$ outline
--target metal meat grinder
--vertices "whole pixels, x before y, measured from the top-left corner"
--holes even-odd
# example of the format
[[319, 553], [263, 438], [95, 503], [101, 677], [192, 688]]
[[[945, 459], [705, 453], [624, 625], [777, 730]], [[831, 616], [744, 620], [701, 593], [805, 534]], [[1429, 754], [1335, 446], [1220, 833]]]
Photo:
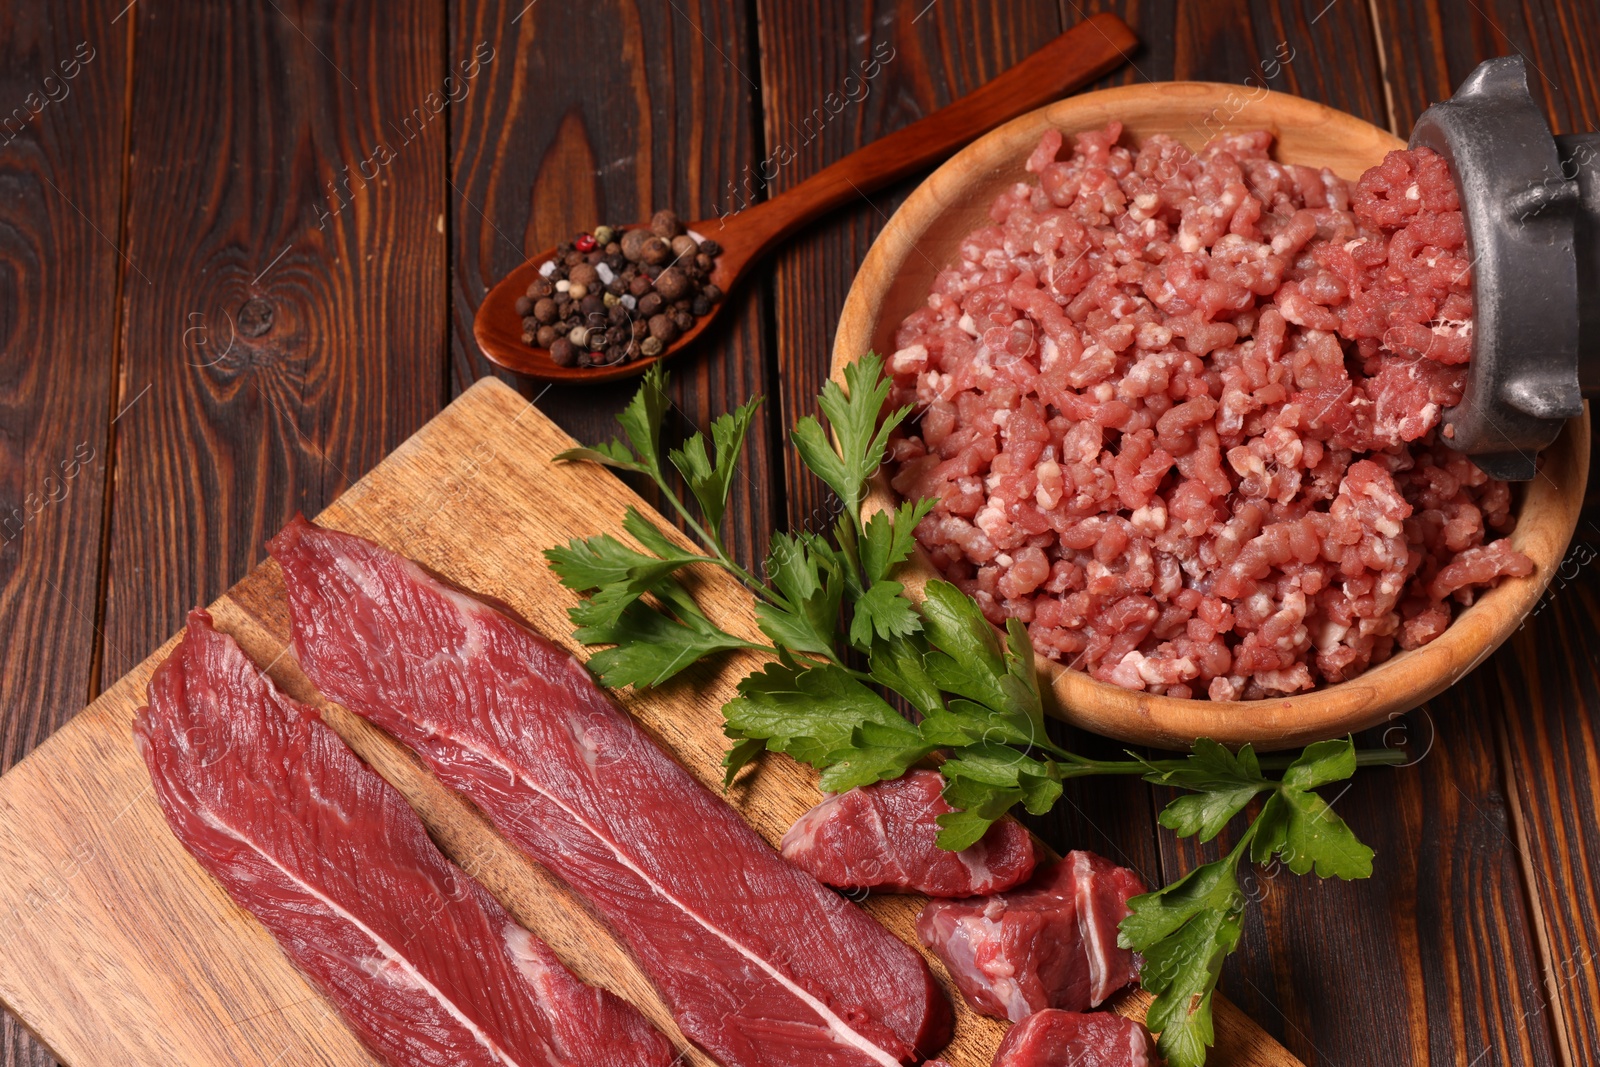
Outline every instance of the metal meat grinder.
[[1457, 186], [1467, 228], [1471, 267], [1474, 326], [1467, 384], [1460, 404], [1443, 412], [1442, 435], [1447, 445], [1470, 456], [1488, 475], [1505, 480], [1531, 480], [1538, 452], [1555, 440], [1565, 420], [1582, 415], [1583, 397], [1600, 395], [1600, 132], [1553, 136], [1530, 93], [1522, 57], [1493, 58], [1477, 67], [1450, 99], [1427, 108], [1412, 131], [1410, 147], [1428, 147], [1444, 157]]

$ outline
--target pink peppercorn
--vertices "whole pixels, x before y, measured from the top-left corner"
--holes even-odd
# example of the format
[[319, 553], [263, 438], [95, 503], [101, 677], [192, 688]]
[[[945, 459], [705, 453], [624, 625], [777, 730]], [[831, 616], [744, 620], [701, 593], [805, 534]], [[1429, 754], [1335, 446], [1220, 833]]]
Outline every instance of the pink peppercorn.
[[591, 234], [585, 233], [577, 237], [574, 243], [575, 248], [581, 252], [587, 253], [593, 251], [596, 246], [595, 238]]

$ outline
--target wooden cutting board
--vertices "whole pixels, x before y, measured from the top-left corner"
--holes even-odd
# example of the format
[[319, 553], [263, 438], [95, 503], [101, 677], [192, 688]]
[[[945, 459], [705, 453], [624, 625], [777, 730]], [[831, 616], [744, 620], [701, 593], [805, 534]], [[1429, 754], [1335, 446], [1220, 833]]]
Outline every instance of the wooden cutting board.
[[[129, 728], [154, 667], [168, 654], [175, 637], [0, 779], [0, 999], [70, 1067], [135, 1064], [168, 1067], [355, 1067], [374, 1063], [326, 1002], [289, 965], [264, 930], [219, 889], [167, 831]], [[667, 526], [620, 481], [592, 465], [553, 465], [551, 456], [574, 442], [509, 387], [487, 379], [471, 388], [322, 513], [318, 521], [376, 539], [475, 591], [501, 598], [546, 633], [572, 648], [565, 611], [573, 600], [544, 565], [540, 550], [575, 536], [621, 531], [621, 515], [630, 503]], [[340, 708], [326, 706], [330, 723], [414, 804], [445, 851], [500, 898], [520, 921], [546, 939], [575, 972], [633, 1001], [686, 1051], [682, 1062], [713, 1067], [708, 1057], [687, 1045], [646, 979], [604, 929], [559, 882], [506, 845], [475, 810], [440, 786], [403, 747]], [[701, 780], [720, 790], [721, 706], [754, 659], [733, 657], [657, 692], [622, 694], [627, 711]], [[220, 628], [232, 634], [285, 691], [307, 702], [321, 703], [287, 651], [289, 622], [278, 569], [265, 562], [210, 607]], [[784, 757], [770, 757], [728, 797], [767, 840], [776, 843], [790, 823], [819, 799], [813, 771]], [[1291, 1067], [1299, 1062], [1230, 1004], [1218, 1001], [1217, 1067]], [[988, 1067], [1005, 1025], [969, 1012], [951, 989], [958, 1012], [956, 1039], [945, 1056], [953, 1067]], [[731, 579], [707, 574], [697, 589], [706, 611], [733, 632], [756, 636], [751, 600]], [[864, 906], [909, 943], [920, 898], [873, 895]], [[1133, 993], [1118, 1008], [1138, 1016], [1144, 1001]]]

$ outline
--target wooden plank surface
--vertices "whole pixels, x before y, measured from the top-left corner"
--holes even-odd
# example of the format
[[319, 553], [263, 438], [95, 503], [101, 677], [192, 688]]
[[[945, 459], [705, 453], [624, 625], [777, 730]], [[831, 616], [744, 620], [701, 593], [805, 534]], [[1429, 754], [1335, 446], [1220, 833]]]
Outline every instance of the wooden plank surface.
[[[761, 156], [752, 16], [745, 4], [699, 0], [639, 4], [626, 0], [531, 4], [526, 0], [452, 0], [450, 53], [458, 63], [479, 49], [493, 52], [475, 89], [451, 109], [451, 296], [453, 312], [449, 379], [453, 395], [490, 373], [516, 385], [573, 435], [591, 441], [614, 434], [613, 416], [633, 394], [634, 383], [574, 387], [523, 383], [486, 361], [472, 340], [472, 317], [487, 288], [528, 257], [603, 223], [632, 223], [668, 207], [687, 220], [713, 216], [723, 184]], [[695, 358], [672, 363], [672, 422], [680, 429], [704, 427], [736, 398], [775, 391], [762, 340], [768, 328], [762, 287], [755, 283], [730, 295], [733, 306], [699, 343]], [[783, 483], [763, 476], [776, 468], [775, 415], [762, 411], [752, 428], [748, 477], [730, 512], [729, 549], [745, 564], [762, 558], [783, 497]], [[646, 498], [657, 503], [653, 484], [635, 482]]]
[[[128, 24], [113, 22], [119, 0], [86, 0], [59, 4], [10, 6], [0, 17], [0, 371], [0, 636], [0, 659], [0, 773], [36, 745], [97, 691], [95, 620], [113, 411], [124, 399], [115, 387], [119, 280], [132, 266], [120, 251]], [[7, 1067], [46, 1067], [51, 1057], [8, 1016], [0, 1018], [0, 1063]], [[76, 293], [76, 307], [62, 299]]]
[[[159, 1062], [172, 1067], [368, 1064], [368, 1057], [276, 950], [267, 934], [191, 861], [166, 829], [128, 730], [150, 676], [171, 640], [0, 782], [0, 914], [8, 917], [0, 943], [0, 997], [70, 1063]], [[573, 651], [565, 610], [572, 600], [546, 568], [529, 564], [541, 549], [574, 536], [620, 531], [624, 509], [640, 500], [600, 468], [549, 462], [573, 441], [511, 390], [489, 379], [463, 396], [330, 507], [321, 521], [380, 540], [474, 591], [503, 600]], [[417, 806], [447, 852], [496, 892], [520, 920], [547, 939], [577, 973], [625, 995], [672, 1035], [671, 1019], [634, 966], [579, 902], [535, 866], [516, 857], [466, 804], [444, 791], [399, 744], [337, 708], [329, 720]], [[696, 668], [667, 688], [619, 697], [629, 714], [703, 783], [721, 788], [721, 705], [755, 660], [747, 654]], [[269, 561], [212, 606], [218, 622], [293, 696], [316, 699], [286, 649], [289, 619], [276, 566]], [[813, 771], [785, 757], [771, 757], [732, 789], [728, 798], [770, 843], [820, 798]], [[1224, 1005], [1214, 1063], [1219, 1067], [1293, 1067], [1296, 1060], [1236, 1011]], [[721, 572], [705, 575], [696, 590], [706, 611], [735, 634], [757, 635], [750, 597]], [[944, 1056], [955, 1067], [987, 1067], [1004, 1027], [957, 1004], [956, 1039]], [[912, 944], [917, 897], [874, 895], [863, 906]], [[686, 1063], [710, 1064], [700, 1053], [686, 1049]]]
[[135, 64], [129, 165], [128, 254], [162, 285], [130, 286], [123, 329], [127, 388], [149, 391], [119, 428], [117, 486], [111, 525], [103, 627], [108, 679], [124, 673], [179, 626], [189, 605], [211, 600], [263, 557], [262, 540], [297, 510], [317, 511], [420, 426], [441, 403], [439, 348], [444, 336], [444, 118], [433, 109], [445, 90], [438, 62], [443, 13], [433, 3], [259, 3], [236, 0], [176, 10], [144, 3], [130, 9], [145, 56], [185, 58]]
[[[724, 0], [556, 5], [515, 0], [418, 0], [391, 6], [288, 0], [253, 6], [225, 0], [190, 10], [146, 3], [19, 0], [0, 11], [0, 118], [22, 114], [21, 134], [0, 145], [0, 518], [43, 488], [52, 469], [85, 443], [97, 455], [17, 538], [0, 542], [0, 768], [29, 749], [167, 635], [190, 605], [217, 592], [260, 559], [260, 540], [296, 507], [322, 506], [440, 406], [490, 371], [471, 343], [470, 318], [482, 291], [526, 250], [613, 211], [636, 217], [665, 202], [690, 214], [712, 214], [725, 188], [878, 41], [897, 52], [867, 99], [851, 105], [775, 180], [778, 188], [989, 77], [1043, 34], [1103, 9], [1124, 14], [1146, 44], [1113, 82], [1193, 76], [1245, 84], [1284, 45], [1296, 56], [1266, 81], [1403, 131], [1484, 57], [1518, 51], [1531, 61], [1535, 93], [1560, 131], [1600, 125], [1600, 8], [1579, 0], [1336, 0], [1058, 0], [1058, 4], [850, 0], [820, 5]], [[1599, 703], [1595, 527], [1578, 535], [1568, 577], [1526, 631], [1479, 671], [1407, 729], [1430, 752], [1418, 768], [1363, 775], [1338, 807], [1379, 848], [1378, 877], [1355, 887], [1274, 879], [1222, 986], [1308, 1062], [1592, 1062], [1600, 1059], [1599, 991], [1600, 769], [1591, 719]], [[820, 225], [745, 289], [723, 332], [675, 367], [676, 418], [698, 425], [754, 390], [772, 394], [735, 512], [735, 553], [749, 561], [771, 529], [828, 513], [826, 498], [786, 459], [779, 430], [821, 381], [837, 306], [855, 266], [903, 188]], [[1160, 879], [1191, 859], [1152, 826], [1153, 798], [1142, 787], [1077, 785], [1041, 830], [1058, 847], [1089, 843]], [[366, 196], [317, 225], [338, 203], [327, 187], [487, 44], [496, 50]], [[551, 392], [539, 404], [586, 440], [602, 436], [629, 389]], [[247, 299], [270, 301], [275, 324], [213, 367]], [[63, 89], [43, 81], [82, 42], [97, 49], [64, 96], [31, 114], [28, 96]], [[51, 1059], [5, 1020], [0, 1067], [45, 1067]], [[1322, 952], [1330, 927], [1347, 939], [1347, 952]]]
[[[1420, 760], [1404, 770], [1363, 772], [1334, 800], [1340, 813], [1376, 852], [1374, 879], [1357, 885], [1297, 878], [1284, 872], [1254, 871], [1256, 898], [1240, 950], [1226, 967], [1221, 985], [1242, 1007], [1307, 1063], [1341, 1064], [1358, 1062], [1548, 1064], [1556, 1060], [1548, 1027], [1521, 1023], [1540, 1018], [1535, 941], [1502, 786], [1503, 769], [1494, 737], [1499, 708], [1482, 697], [1479, 674], [1387, 734], [1389, 742], [1409, 741]], [[1239, 82], [1241, 94], [1263, 84], [1330, 104], [1380, 126], [1389, 126], [1384, 63], [1366, 5], [1345, 2], [1268, 5], [1231, 0], [1211, 8], [1181, 7], [1173, 78]], [[1165, 835], [1161, 843], [1169, 878], [1216, 853]], [[1363, 741], [1384, 745], [1386, 731], [1372, 730]]]
[[[1593, 1007], [1600, 994], [1600, 901], [1593, 887], [1600, 878], [1600, 778], [1592, 720], [1600, 705], [1600, 637], [1596, 630], [1595, 595], [1600, 586], [1595, 560], [1600, 534], [1593, 509], [1577, 530], [1565, 564], [1534, 618], [1470, 680], [1446, 697], [1472, 707], [1479, 738], [1463, 754], [1452, 730], [1431, 762], [1457, 764], [1491, 742], [1499, 751], [1503, 778], [1493, 784], [1492, 816], [1479, 832], [1495, 851], [1507, 852], [1521, 874], [1535, 935], [1533, 957], [1518, 976], [1527, 1006], [1518, 1018], [1502, 1018], [1500, 1030], [1469, 1050], [1468, 1056], [1524, 1041], [1524, 1035], [1549, 1032], [1559, 1061], [1574, 1067], [1600, 1061], [1600, 1025]], [[1395, 76], [1395, 119], [1407, 128], [1428, 104], [1443, 98], [1485, 56], [1518, 54], [1525, 59], [1530, 90], [1556, 132], [1586, 131], [1600, 126], [1600, 9], [1592, 4], [1476, 0], [1463, 7], [1433, 1], [1380, 5], [1377, 27]]]

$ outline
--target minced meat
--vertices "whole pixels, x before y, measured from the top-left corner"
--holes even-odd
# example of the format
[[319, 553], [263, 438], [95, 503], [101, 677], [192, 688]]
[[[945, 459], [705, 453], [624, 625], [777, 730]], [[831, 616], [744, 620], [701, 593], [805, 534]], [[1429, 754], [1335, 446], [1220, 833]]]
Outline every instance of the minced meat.
[[959, 263], [937, 275], [926, 303], [899, 326], [890, 363], [898, 403], [914, 403], [920, 413], [893, 442], [891, 482], [902, 495], [939, 499], [916, 533], [938, 568], [976, 599], [991, 620], [1023, 619], [1038, 650], [1108, 682], [1172, 696], [1251, 700], [1346, 680], [1395, 652], [1430, 642], [1479, 591], [1533, 566], [1502, 537], [1512, 524], [1510, 489], [1437, 441], [1441, 411], [1459, 402], [1471, 346], [1471, 273], [1458, 197], [1444, 161], [1427, 149], [1393, 152], [1352, 187], [1330, 171], [1273, 162], [1266, 131], [1221, 136], [1196, 154], [1159, 134], [1131, 149], [1117, 125], [1081, 135], [1065, 160], [1060, 132], [1048, 132], [1026, 164], [1034, 180], [1016, 183], [992, 204], [990, 224], [962, 240]]

